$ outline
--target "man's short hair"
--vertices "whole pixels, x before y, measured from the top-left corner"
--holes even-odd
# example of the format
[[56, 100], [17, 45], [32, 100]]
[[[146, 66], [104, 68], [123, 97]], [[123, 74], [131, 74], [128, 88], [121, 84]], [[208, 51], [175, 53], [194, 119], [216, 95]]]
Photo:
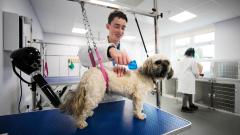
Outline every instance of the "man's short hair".
[[194, 48], [188, 48], [185, 53], [185, 56], [191, 57], [195, 57], [195, 52]]
[[121, 18], [127, 21], [126, 22], [128, 21], [126, 14], [125, 15], [122, 11], [116, 10], [112, 12], [109, 14], [108, 20], [108, 24], [112, 24], [111, 23], [115, 17]]

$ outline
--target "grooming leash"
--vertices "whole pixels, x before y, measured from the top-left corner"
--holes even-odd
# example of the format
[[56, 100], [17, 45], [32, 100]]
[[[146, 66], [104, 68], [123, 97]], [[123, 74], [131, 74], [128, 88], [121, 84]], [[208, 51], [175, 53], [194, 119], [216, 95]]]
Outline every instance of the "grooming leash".
[[109, 93], [109, 83], [108, 85], [109, 79], [107, 73], [102, 63], [102, 59], [99, 53], [95, 42], [93, 36], [90, 26], [90, 24], [88, 20], [86, 11], [84, 6], [84, 2], [82, 1], [80, 2], [79, 2], [81, 6], [82, 9], [83, 21], [86, 31], [87, 29], [88, 31], [86, 34], [88, 49], [89, 59], [90, 57], [91, 62], [93, 67], [96, 67], [96, 62], [94, 58], [93, 52], [90, 45], [90, 41], [91, 41], [94, 47], [94, 50], [96, 54], [98, 62], [100, 66], [100, 70], [101, 70], [103, 76], [106, 83], [106, 92]]

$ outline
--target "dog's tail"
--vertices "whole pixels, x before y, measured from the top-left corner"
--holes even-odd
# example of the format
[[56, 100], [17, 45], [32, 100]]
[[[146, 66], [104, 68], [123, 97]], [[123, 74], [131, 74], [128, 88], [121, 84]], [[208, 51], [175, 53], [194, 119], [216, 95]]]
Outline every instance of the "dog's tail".
[[86, 94], [86, 91], [84, 86], [79, 85], [76, 91], [69, 92], [66, 96], [65, 100], [64, 100], [63, 104], [60, 105], [60, 110], [63, 112], [68, 114], [77, 116], [81, 114], [84, 107], [84, 102]]

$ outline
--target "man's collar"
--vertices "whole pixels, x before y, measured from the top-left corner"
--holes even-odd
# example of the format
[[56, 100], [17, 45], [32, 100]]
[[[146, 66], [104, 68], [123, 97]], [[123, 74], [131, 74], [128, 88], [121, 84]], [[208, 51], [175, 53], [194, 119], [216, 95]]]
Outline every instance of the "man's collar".
[[[114, 46], [119, 50], [120, 50], [120, 41], [116, 44], [113, 43]], [[109, 38], [109, 36], [107, 36], [107, 40], [109, 44], [110, 43]]]
[[119, 50], [120, 50], [120, 42], [118, 43], [116, 48]]

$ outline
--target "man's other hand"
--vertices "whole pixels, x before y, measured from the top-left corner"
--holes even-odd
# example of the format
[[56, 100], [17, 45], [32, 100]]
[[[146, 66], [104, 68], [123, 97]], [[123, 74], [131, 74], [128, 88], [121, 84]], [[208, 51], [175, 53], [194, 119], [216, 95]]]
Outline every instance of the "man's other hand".
[[116, 66], [112, 68], [114, 69], [113, 70], [117, 75], [118, 77], [122, 77], [126, 72], [127, 74], [126, 68], [123, 66]]

